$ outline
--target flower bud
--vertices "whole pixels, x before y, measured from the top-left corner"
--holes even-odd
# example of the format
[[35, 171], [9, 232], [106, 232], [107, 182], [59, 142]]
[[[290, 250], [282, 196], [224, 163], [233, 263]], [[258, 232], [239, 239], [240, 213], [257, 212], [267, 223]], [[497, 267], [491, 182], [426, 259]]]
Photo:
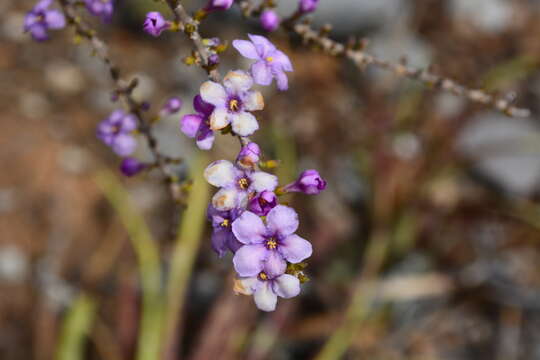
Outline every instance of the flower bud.
[[163, 106], [160, 112], [161, 117], [162, 116], [166, 116], [174, 114], [178, 112], [181, 108], [183, 104], [182, 100], [178, 97], [170, 97]]
[[255, 142], [251, 142], [244, 146], [241, 150], [237, 158], [237, 163], [241, 166], [245, 168], [252, 168], [259, 162], [260, 156], [260, 148]]
[[280, 21], [278, 14], [273, 10], [266, 10], [261, 14], [260, 19], [261, 25], [263, 29], [270, 32], [274, 31], [279, 27]]
[[303, 13], [307, 13], [314, 12], [317, 8], [319, 1], [320, 0], [300, 0], [299, 5], [299, 11], [301, 11]]
[[120, 171], [121, 171], [123, 175], [130, 177], [136, 175], [147, 167], [147, 165], [134, 158], [129, 157], [125, 157], [122, 161], [120, 165]]
[[248, 210], [260, 216], [266, 216], [271, 209], [277, 205], [277, 198], [274, 192], [269, 191], [265, 190], [250, 200], [248, 206]]
[[209, 12], [217, 10], [228, 10], [232, 5], [234, 1], [235, 0], [209, 0], [209, 1], [204, 9], [205, 11]]
[[318, 194], [326, 188], [327, 183], [320, 175], [316, 170], [311, 169], [303, 171], [296, 181], [292, 183], [287, 185], [283, 188], [283, 192], [300, 192], [311, 195], [315, 195]]
[[153, 36], [158, 37], [161, 33], [163, 31], [170, 28], [170, 23], [166, 21], [162, 15], [158, 12], [150, 12], [146, 14], [146, 18], [143, 24], [144, 31]]

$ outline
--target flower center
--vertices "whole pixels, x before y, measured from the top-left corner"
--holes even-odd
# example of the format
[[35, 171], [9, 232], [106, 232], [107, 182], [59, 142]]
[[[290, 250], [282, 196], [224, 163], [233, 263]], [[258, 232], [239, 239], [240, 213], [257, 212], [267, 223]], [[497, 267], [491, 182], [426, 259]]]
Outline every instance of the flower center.
[[268, 280], [268, 275], [264, 272], [260, 272], [258, 276], [260, 280], [264, 281]]
[[220, 226], [224, 227], [228, 227], [229, 225], [229, 221], [228, 219], [224, 219], [221, 223]]
[[269, 238], [266, 243], [266, 247], [270, 250], [273, 250], [277, 248], [277, 242], [274, 237], [270, 238]]
[[270, 63], [273, 62], [274, 58], [273, 60], [273, 57], [269, 56], [266, 58], [266, 61]]
[[231, 99], [229, 103], [229, 108], [230, 110], [235, 112], [239, 110], [240, 105], [238, 100], [236, 99]]
[[245, 190], [249, 187], [249, 182], [247, 178], [242, 178], [238, 180], [238, 184], [240, 188], [240, 189]]

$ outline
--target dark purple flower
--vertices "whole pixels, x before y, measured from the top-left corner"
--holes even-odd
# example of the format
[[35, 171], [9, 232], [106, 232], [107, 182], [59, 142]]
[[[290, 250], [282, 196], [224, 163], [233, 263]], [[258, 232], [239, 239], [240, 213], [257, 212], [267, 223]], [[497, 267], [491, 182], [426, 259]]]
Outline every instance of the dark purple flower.
[[144, 31], [153, 36], [157, 37], [165, 30], [169, 29], [171, 25], [170, 22], [166, 21], [162, 15], [158, 12], [148, 12], [146, 16], [143, 26]]
[[112, 148], [114, 152], [121, 156], [128, 156], [136, 149], [136, 140], [132, 134], [132, 133], [137, 127], [137, 123], [135, 117], [131, 114], [127, 114], [122, 110], [115, 110], [104, 120], [98, 125], [97, 137]]
[[234, 254], [243, 244], [238, 241], [232, 232], [232, 222], [239, 216], [242, 211], [239, 209], [233, 209], [229, 211], [221, 211], [216, 209], [211, 205], [209, 205], [207, 212], [208, 219], [212, 222], [213, 231], [211, 240], [212, 242], [212, 247], [219, 257], [221, 257], [229, 250]]
[[241, 169], [235, 166], [231, 162], [224, 160], [219, 160], [212, 163], [205, 169], [204, 174], [205, 179], [212, 185], [221, 188], [213, 197], [212, 203], [215, 208], [223, 211], [239, 207], [246, 208], [249, 198], [266, 190], [270, 191], [274, 191], [279, 181], [276, 176], [260, 171], [249, 171]]
[[138, 160], [134, 158], [129, 157], [125, 157], [122, 161], [120, 165], [120, 171], [121, 171], [123, 175], [130, 177], [135, 175], [139, 173], [144, 170], [147, 166], [147, 164], [143, 163]]
[[253, 169], [260, 159], [260, 152], [261, 154], [260, 148], [256, 143], [251, 142], [244, 146], [241, 150], [236, 160], [237, 164], [242, 167], [248, 169]]
[[287, 55], [277, 49], [269, 40], [262, 36], [248, 34], [251, 41], [243, 40], [234, 40], [232, 44], [239, 51], [241, 55], [249, 59], [257, 60], [251, 67], [251, 73], [255, 82], [261, 85], [270, 85], [273, 79], [276, 79], [278, 89], [283, 91], [288, 89], [288, 80], [285, 72], [289, 72], [293, 71], [293, 67]]
[[307, 13], [314, 12], [317, 8], [319, 1], [320, 0], [300, 0], [299, 3], [299, 11], [303, 13]]
[[231, 7], [234, 2], [234, 0], [209, 0], [207, 4], [204, 9], [208, 12], [214, 11], [217, 10], [227, 10]]
[[262, 28], [270, 32], [274, 31], [278, 28], [280, 23], [280, 19], [278, 15], [274, 10], [269, 9], [264, 11], [263, 11], [260, 17], [260, 20]]
[[264, 102], [262, 95], [259, 91], [254, 91], [250, 90], [253, 84], [253, 80], [250, 75], [243, 71], [238, 70], [236, 71], [231, 71], [223, 78], [223, 85], [212, 81], [207, 81], [203, 83], [200, 89], [200, 95], [204, 101], [215, 106], [210, 117], [210, 128], [213, 130], [220, 130], [231, 124], [235, 134], [242, 136], [248, 136], [254, 133], [259, 127], [257, 120], [249, 111], [263, 110]]
[[239, 279], [236, 283], [235, 289], [236, 291], [245, 295], [253, 295], [256, 306], [261, 310], [266, 311], [274, 311], [277, 304], [277, 297], [290, 298], [297, 296], [300, 292], [300, 281], [295, 276], [288, 274], [282, 274], [271, 277], [267, 272], [263, 271], [256, 276]]
[[65, 18], [62, 12], [57, 10], [50, 10], [48, 9], [52, 2], [52, 0], [40, 0], [31, 11], [26, 14], [24, 22], [24, 31], [29, 32], [36, 41], [43, 41], [48, 39], [48, 35], [47, 31], [50, 29], [60, 29], [64, 27], [66, 23]]
[[214, 106], [205, 102], [198, 94], [193, 101], [193, 106], [197, 113], [195, 114], [188, 114], [183, 116], [180, 122], [181, 131], [188, 137], [196, 139], [196, 143], [199, 148], [203, 150], [207, 150], [211, 149], [215, 138], [214, 133], [210, 128], [209, 121], [209, 117], [213, 110]]
[[264, 191], [259, 194], [251, 199], [248, 204], [248, 210], [260, 216], [266, 216], [271, 209], [277, 205], [277, 197], [274, 192], [270, 191]]
[[111, 21], [114, 10], [114, 0], [84, 0], [86, 5], [87, 10], [93, 15], [101, 17], [102, 21], [107, 22]]
[[178, 97], [171, 97], [166, 101], [161, 110], [160, 113], [161, 116], [168, 116], [177, 113], [181, 108], [183, 104], [183, 101]]
[[317, 170], [312, 169], [303, 171], [296, 181], [283, 187], [283, 192], [300, 192], [311, 195], [315, 195], [318, 194], [326, 188], [327, 183], [320, 175]]
[[233, 222], [232, 229], [238, 241], [244, 244], [235, 254], [233, 261], [235, 269], [241, 277], [253, 277], [264, 271], [270, 279], [283, 274], [286, 268], [286, 261], [293, 263], [300, 262], [312, 255], [312, 246], [308, 241], [295, 234], [298, 227], [298, 216], [294, 209], [281, 205], [277, 205], [266, 215], [266, 225], [259, 216], [247, 210]]

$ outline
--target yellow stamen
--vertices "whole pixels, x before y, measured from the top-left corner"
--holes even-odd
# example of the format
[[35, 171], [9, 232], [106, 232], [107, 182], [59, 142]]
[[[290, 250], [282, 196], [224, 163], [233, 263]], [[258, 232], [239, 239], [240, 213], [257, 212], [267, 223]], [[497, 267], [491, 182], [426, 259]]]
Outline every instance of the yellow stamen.
[[228, 219], [224, 219], [222, 223], [220, 225], [223, 227], [228, 227], [229, 225], [229, 221]]
[[267, 274], [263, 272], [262, 271], [259, 275], [259, 278], [262, 280], [267, 280], [268, 278]]
[[272, 238], [269, 240], [268, 240], [266, 244], [268, 249], [272, 250], [277, 248], [277, 242]]
[[266, 58], [266, 61], [269, 62], [273, 62], [274, 59], [272, 58], [274, 57], [270, 57], [270, 56]]
[[249, 183], [247, 179], [245, 178], [241, 178], [238, 182], [239, 187], [243, 190], [247, 189], [249, 185]]
[[230, 101], [229, 106], [230, 110], [235, 111], [237, 111], [239, 108], [238, 100], [234, 99]]

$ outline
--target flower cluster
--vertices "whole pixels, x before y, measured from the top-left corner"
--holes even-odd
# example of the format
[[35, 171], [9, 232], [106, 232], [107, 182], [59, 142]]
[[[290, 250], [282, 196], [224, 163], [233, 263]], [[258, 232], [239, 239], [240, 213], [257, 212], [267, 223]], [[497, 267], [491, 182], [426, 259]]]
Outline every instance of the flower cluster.
[[257, 307], [264, 311], [273, 311], [276, 307], [278, 297], [290, 298], [299, 294], [302, 274], [295, 270], [303, 267], [302, 262], [312, 255], [311, 243], [296, 234], [299, 224], [298, 215], [294, 209], [279, 203], [279, 196], [293, 192], [317, 194], [326, 188], [326, 183], [315, 170], [305, 170], [295, 182], [280, 187], [276, 176], [261, 170], [261, 148], [247, 138], [260, 128], [254, 112], [265, 108], [262, 93], [253, 89], [254, 84], [269, 85], [275, 78], [279, 90], [287, 90], [288, 82], [285, 72], [294, 70], [288, 57], [263, 36], [249, 35], [250, 41], [234, 40], [233, 45], [243, 56], [256, 61], [252, 65], [249, 73], [242, 70], [229, 71], [221, 82], [207, 81], [202, 84], [198, 94], [193, 100], [194, 113], [184, 115], [180, 121], [180, 129], [186, 136], [196, 139], [197, 146], [204, 150], [210, 149], [218, 132], [240, 137], [243, 145], [234, 162], [223, 160], [214, 161], [205, 169], [204, 176], [207, 181], [218, 189], [212, 198], [207, 213], [213, 229], [211, 243], [214, 250], [221, 257], [230, 251], [233, 255], [233, 265], [239, 277], [234, 286], [237, 292], [253, 296]]
[[34, 40], [39, 41], [43, 41], [49, 39], [48, 32], [49, 29], [60, 29], [65, 27], [66, 21], [63, 13], [58, 10], [54, 10], [48, 9], [52, 3], [52, 0], [40, 0], [34, 7], [33, 9], [26, 14], [24, 22], [24, 31], [30, 33]]

